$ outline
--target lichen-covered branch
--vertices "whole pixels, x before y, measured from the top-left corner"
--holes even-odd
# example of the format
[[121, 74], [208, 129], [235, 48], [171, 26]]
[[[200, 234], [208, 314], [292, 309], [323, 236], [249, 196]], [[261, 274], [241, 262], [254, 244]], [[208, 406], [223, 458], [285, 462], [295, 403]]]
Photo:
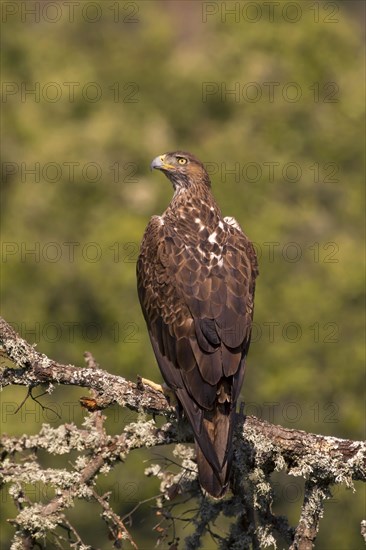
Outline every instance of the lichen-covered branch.
[[[28, 502], [19, 512], [18, 516], [11, 522], [18, 528], [17, 537], [20, 542], [20, 534], [26, 533], [27, 537], [38, 541], [46, 536], [48, 532], [65, 523], [63, 512], [72, 505], [75, 499], [94, 499], [102, 503], [94, 489], [94, 482], [99, 473], [107, 473], [115, 463], [124, 459], [132, 450], [145, 446], [147, 441], [152, 446], [168, 443], [177, 438], [175, 428], [167, 423], [161, 428], [157, 428], [153, 420], [136, 422], [127, 426], [120, 436], [110, 436], [100, 431], [93, 417], [94, 413], [84, 421], [85, 429], [79, 429], [74, 425], [68, 425], [65, 432], [64, 426], [54, 429], [44, 424], [40, 433], [35, 436], [23, 436], [19, 439], [3, 436], [1, 442], [3, 459], [0, 469], [0, 476], [2, 483], [10, 485], [10, 493], [19, 495], [22, 484], [34, 484], [39, 482], [52, 486], [57, 494], [46, 504]], [[90, 456], [80, 456], [71, 471], [63, 469], [45, 469], [32, 459], [20, 464], [14, 461], [15, 454], [27, 450], [34, 450], [42, 448], [51, 453], [64, 454], [74, 450], [89, 450]], [[103, 517], [113, 521], [120, 528], [118, 534], [127, 539], [136, 547], [127, 529], [123, 529], [123, 523], [113, 511], [107, 502], [103, 499]]]
[[5, 320], [0, 317], [0, 344], [2, 353], [18, 367], [1, 369], [0, 376], [0, 389], [10, 385], [21, 385], [29, 387], [35, 387], [42, 384], [51, 385], [57, 384], [78, 386], [95, 390], [99, 396], [95, 403], [95, 407], [104, 408], [114, 403], [118, 404], [122, 407], [128, 407], [133, 410], [142, 410], [154, 414], [174, 415], [174, 411], [170, 406], [165, 396], [151, 387], [128, 381], [122, 377], [113, 375], [103, 370], [92, 367], [77, 367], [73, 365], [64, 365], [50, 359], [45, 355], [40, 353], [31, 345], [19, 336]]
[[300, 520], [295, 532], [294, 541], [289, 550], [311, 550], [315, 541], [318, 532], [320, 519], [323, 517], [323, 510], [324, 500], [331, 496], [328, 486], [322, 487], [322, 484], [313, 479], [306, 481], [304, 500], [301, 512]]
[[[192, 441], [192, 433], [175, 418], [175, 411], [163, 393], [139, 381], [134, 383], [100, 369], [90, 354], [86, 355], [86, 367], [63, 365], [38, 352], [0, 318], [0, 337], [1, 353], [14, 364], [15, 368], [4, 368], [0, 374], [0, 386], [21, 385], [31, 388], [46, 384], [50, 393], [56, 384], [80, 386], [91, 389], [93, 394], [80, 400], [89, 413], [82, 427], [66, 423], [54, 429], [45, 423], [38, 434], [18, 437], [3, 435], [0, 440], [3, 459], [0, 472], [3, 483], [8, 484], [10, 493], [18, 509], [18, 515], [12, 522], [16, 528], [12, 549], [43, 547], [40, 542], [52, 533], [61, 546], [62, 535], [54, 533], [56, 528], [67, 530], [73, 549], [89, 549], [65, 515], [76, 499], [94, 500], [100, 505], [102, 518], [108, 526], [110, 538], [117, 544], [124, 539], [137, 548], [122, 519], [111, 508], [108, 497], [96, 493], [95, 482], [100, 473], [106, 473], [135, 449], [177, 443], [175, 455], [181, 468], [176, 475], [160, 464], [150, 466], [145, 474], [160, 478], [161, 490], [157, 503], [161, 519], [157, 527], [162, 541], [168, 529], [178, 521], [191, 521], [195, 532], [186, 539], [186, 548], [192, 550], [200, 546], [204, 534], [208, 532], [221, 549], [276, 547], [276, 538], [284, 539], [292, 550], [307, 550], [313, 547], [323, 510], [323, 502], [329, 495], [331, 485], [343, 483], [351, 488], [356, 480], [366, 481], [366, 443], [307, 433], [271, 424], [252, 416], [237, 415], [234, 464], [230, 497], [214, 502], [202, 495], [199, 489], [193, 451], [180, 443]], [[284, 470], [290, 475], [303, 477], [306, 481], [304, 500], [298, 525], [292, 528], [285, 517], [279, 517], [272, 513], [273, 492], [270, 475], [276, 470]], [[123, 433], [117, 436], [107, 434], [101, 409], [113, 403], [144, 413], [162, 414], [170, 420], [159, 429], [153, 420], [141, 419], [125, 427]], [[78, 457], [71, 469], [41, 468], [35, 453], [40, 449], [59, 455], [77, 451]], [[27, 501], [22, 488], [28, 483], [45, 483], [53, 487], [55, 494], [47, 503]], [[190, 517], [174, 516], [175, 501], [185, 495], [196, 498], [196, 506]], [[212, 525], [219, 514], [235, 518], [226, 537], [216, 532]], [[28, 459], [20, 461], [15, 458], [19, 455]], [[366, 531], [362, 523], [362, 535]]]
[[366, 481], [366, 441], [354, 441], [340, 438], [309, 433], [299, 430], [289, 429], [269, 423], [252, 416], [247, 416], [244, 423], [243, 434], [245, 440], [250, 442], [255, 450], [257, 460], [270, 468], [280, 469], [285, 466], [291, 475], [305, 477], [314, 476], [318, 479], [333, 483], [344, 483], [348, 486], [352, 487], [352, 481]]
[[[0, 317], [0, 344], [7, 356], [18, 368], [5, 368], [0, 374], [0, 388], [13, 384], [33, 387], [43, 384], [56, 384], [73, 385], [94, 389], [99, 396], [95, 397], [96, 408], [104, 408], [113, 403], [128, 407], [134, 410], [174, 417], [174, 410], [169, 404], [164, 394], [150, 386], [132, 382], [118, 376], [112, 375], [101, 369], [60, 364], [39, 353], [16, 333], [4, 320]], [[347, 482], [352, 479], [366, 481], [366, 443], [307, 433], [303, 431], [288, 429], [263, 421], [251, 416], [246, 416], [244, 426], [244, 437], [252, 443], [261, 455], [272, 454], [274, 449], [291, 470], [293, 475], [310, 473], [312, 463], [326, 477], [337, 478], [337, 482]], [[308, 464], [306, 471], [297, 463]]]

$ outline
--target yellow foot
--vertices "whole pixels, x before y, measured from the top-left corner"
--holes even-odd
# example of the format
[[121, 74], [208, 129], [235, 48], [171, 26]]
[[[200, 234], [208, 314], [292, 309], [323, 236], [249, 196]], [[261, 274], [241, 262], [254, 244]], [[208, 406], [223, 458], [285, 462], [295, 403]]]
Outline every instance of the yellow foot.
[[165, 383], [161, 384], [158, 384], [148, 379], [142, 378], [141, 377], [141, 381], [143, 385], [145, 385], [149, 386], [155, 390], [160, 392], [163, 393], [168, 400], [171, 406], [177, 406], [178, 404], [174, 391], [169, 388]]

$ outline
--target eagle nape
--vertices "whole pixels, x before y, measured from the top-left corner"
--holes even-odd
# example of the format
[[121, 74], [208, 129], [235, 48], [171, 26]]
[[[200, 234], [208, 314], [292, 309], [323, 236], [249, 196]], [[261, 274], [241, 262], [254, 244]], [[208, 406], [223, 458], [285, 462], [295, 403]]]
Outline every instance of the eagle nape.
[[222, 498], [228, 489], [233, 455], [232, 444], [236, 406], [243, 382], [246, 356], [249, 350], [254, 302], [255, 280], [258, 273], [257, 260], [253, 246], [234, 218], [223, 217], [211, 191], [210, 178], [202, 163], [192, 154], [182, 151], [161, 154], [152, 161], [151, 168], [162, 171], [172, 183], [174, 195], [163, 215], [152, 217], [144, 233], [137, 265], [137, 282], [139, 299], [156, 359], [166, 384], [174, 393], [192, 427], [196, 449], [199, 481], [203, 491], [215, 498]]

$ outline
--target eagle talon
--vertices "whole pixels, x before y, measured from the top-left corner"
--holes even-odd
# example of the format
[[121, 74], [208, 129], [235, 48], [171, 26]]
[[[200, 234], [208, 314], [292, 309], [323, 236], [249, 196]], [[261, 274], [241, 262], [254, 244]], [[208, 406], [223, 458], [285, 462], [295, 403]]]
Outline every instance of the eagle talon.
[[144, 386], [142, 381], [142, 377], [139, 375], [137, 375], [137, 377], [136, 386], [139, 391], [144, 391]]
[[158, 384], [148, 379], [142, 378], [140, 380], [140, 384], [149, 386], [154, 390], [164, 394], [170, 405], [170, 406], [175, 407], [179, 404], [178, 403], [174, 393], [165, 383], [161, 384]]

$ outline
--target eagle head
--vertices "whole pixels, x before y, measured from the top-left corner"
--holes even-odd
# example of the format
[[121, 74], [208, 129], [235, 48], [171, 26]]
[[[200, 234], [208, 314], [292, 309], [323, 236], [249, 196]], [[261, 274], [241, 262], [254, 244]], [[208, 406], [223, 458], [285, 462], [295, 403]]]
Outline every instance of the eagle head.
[[175, 190], [187, 189], [193, 185], [201, 183], [210, 188], [211, 185], [209, 176], [204, 166], [195, 156], [190, 153], [181, 151], [174, 152], [170, 152], [160, 155], [153, 159], [150, 165], [151, 169], [158, 169], [164, 173], [172, 183]]

